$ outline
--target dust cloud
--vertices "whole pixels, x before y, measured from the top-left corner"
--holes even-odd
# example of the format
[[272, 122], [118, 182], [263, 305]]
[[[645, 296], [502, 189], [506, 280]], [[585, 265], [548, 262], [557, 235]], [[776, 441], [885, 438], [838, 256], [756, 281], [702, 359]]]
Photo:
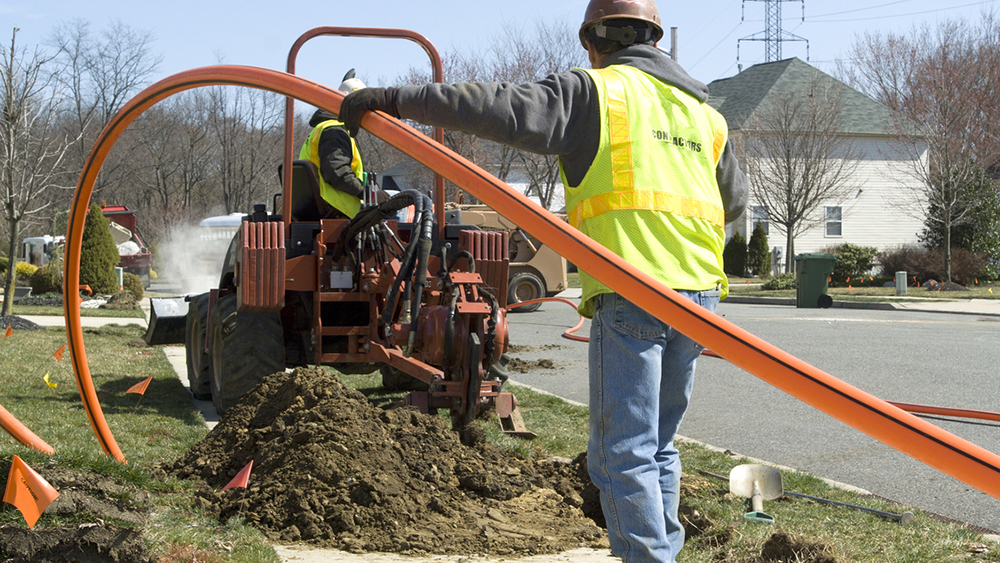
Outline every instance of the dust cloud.
[[197, 294], [206, 292], [218, 286], [227, 249], [238, 227], [227, 225], [214, 225], [207, 220], [198, 225], [186, 224], [177, 226], [173, 229], [167, 242], [160, 247], [162, 262], [159, 277], [179, 285], [182, 294]]

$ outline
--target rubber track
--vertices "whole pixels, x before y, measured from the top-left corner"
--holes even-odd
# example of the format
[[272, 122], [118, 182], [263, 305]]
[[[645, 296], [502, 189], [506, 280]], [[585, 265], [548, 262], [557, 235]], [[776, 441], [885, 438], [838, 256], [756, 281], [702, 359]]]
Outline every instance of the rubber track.
[[[712, 313], [705, 311], [645, 274], [472, 163], [397, 120], [372, 111], [363, 117], [361, 126], [440, 174], [506, 217], [514, 220], [525, 230], [632, 302], [645, 304], [647, 311], [746, 371], [876, 439], [987, 494], [1000, 499], [1000, 456], [988, 451], [823, 372]], [[138, 115], [160, 100], [189, 89], [217, 85], [234, 85], [268, 90], [337, 112], [344, 94], [301, 77], [260, 68], [219, 66], [185, 71], [158, 82], [126, 104], [102, 132], [82, 172], [71, 211], [68, 233], [65, 280], [79, 279], [79, 254], [83, 223], [96, 175], [115, 141]], [[75, 286], [66, 283], [67, 330], [84, 407], [105, 450], [124, 461], [104, 421], [89, 375], [79, 318], [79, 295]]]

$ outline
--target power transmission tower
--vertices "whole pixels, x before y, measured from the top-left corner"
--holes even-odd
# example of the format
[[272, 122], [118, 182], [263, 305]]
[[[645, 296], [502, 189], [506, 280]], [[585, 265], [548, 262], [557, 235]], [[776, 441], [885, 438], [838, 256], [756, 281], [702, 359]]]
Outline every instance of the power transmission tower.
[[807, 62], [809, 58], [809, 49], [808, 40], [799, 36], [783, 30], [781, 17], [782, 3], [792, 1], [800, 1], [802, 5], [802, 19], [804, 23], [805, 0], [743, 0], [743, 13], [741, 21], [745, 21], [745, 5], [747, 1], [765, 2], [765, 31], [756, 33], [738, 40], [737, 53], [738, 70], [742, 71], [739, 55], [740, 41], [765, 41], [765, 62], [773, 62], [782, 60], [782, 42], [791, 41], [806, 41]]

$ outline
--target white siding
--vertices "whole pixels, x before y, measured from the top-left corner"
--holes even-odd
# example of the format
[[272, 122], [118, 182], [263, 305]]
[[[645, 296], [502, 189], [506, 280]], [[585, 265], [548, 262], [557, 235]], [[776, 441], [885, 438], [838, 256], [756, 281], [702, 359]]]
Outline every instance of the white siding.
[[[923, 228], [923, 212], [926, 206], [921, 203], [919, 184], [914, 178], [914, 161], [894, 150], [891, 143], [882, 139], [857, 139], [857, 145], [864, 155], [855, 172], [854, 187], [844, 199], [824, 202], [814, 210], [813, 218], [818, 220], [812, 228], [796, 237], [795, 254], [821, 252], [830, 247], [845, 243], [875, 247], [881, 250], [901, 245], [918, 243], [918, 234]], [[842, 206], [842, 237], [827, 236], [824, 219], [826, 206]], [[751, 195], [747, 213], [733, 225], [748, 239], [753, 229], [750, 218], [752, 205], [759, 205]], [[780, 247], [784, 254], [785, 234], [772, 220], [768, 240], [770, 248]], [[727, 234], [732, 234], [732, 229], [727, 229]]]

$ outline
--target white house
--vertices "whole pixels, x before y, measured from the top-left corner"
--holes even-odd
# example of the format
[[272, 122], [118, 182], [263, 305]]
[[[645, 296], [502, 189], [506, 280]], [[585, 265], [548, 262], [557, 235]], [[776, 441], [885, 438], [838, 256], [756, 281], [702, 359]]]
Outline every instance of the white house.
[[[832, 246], [848, 243], [885, 249], [918, 242], [918, 234], [923, 228], [922, 212], [925, 208], [919, 199], [920, 183], [914, 178], [915, 160], [894, 142], [897, 119], [888, 108], [795, 57], [781, 61], [756, 65], [737, 75], [710, 83], [710, 102], [727, 120], [730, 130], [753, 134], [749, 127], [755, 112], [766, 105], [770, 96], [792, 93], [806, 95], [817, 80], [819, 88], [840, 88], [842, 135], [853, 143], [861, 158], [849, 183], [852, 188], [846, 197], [821, 203], [812, 214], [815, 226], [794, 239], [795, 254], [820, 252]], [[727, 227], [727, 238], [738, 232], [748, 239], [757, 221], [765, 225], [772, 251], [784, 252], [786, 235], [779, 225], [767, 223], [766, 211], [752, 197], [744, 217]], [[917, 151], [926, 163], [926, 148]]]

